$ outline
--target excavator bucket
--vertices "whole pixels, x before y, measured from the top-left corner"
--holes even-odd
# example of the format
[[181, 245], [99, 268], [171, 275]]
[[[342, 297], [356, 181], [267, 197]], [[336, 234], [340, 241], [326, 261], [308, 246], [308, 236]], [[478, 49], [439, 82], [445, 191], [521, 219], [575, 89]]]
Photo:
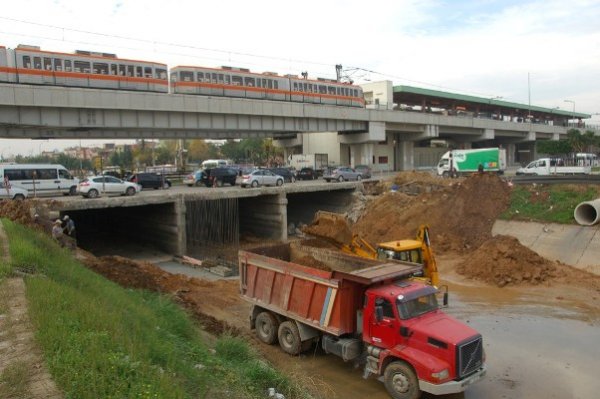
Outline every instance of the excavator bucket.
[[324, 211], [317, 211], [312, 223], [301, 230], [305, 233], [322, 239], [330, 240], [340, 244], [348, 244], [352, 242], [352, 233], [344, 215], [342, 214]]

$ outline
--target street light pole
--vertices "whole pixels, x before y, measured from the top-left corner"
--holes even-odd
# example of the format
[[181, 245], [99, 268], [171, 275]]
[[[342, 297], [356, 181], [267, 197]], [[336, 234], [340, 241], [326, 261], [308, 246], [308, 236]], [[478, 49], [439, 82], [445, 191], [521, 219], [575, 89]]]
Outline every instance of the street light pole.
[[573, 116], [573, 125], [575, 125], [575, 101], [571, 100], [569, 100], [565, 99], [564, 102], [572, 103], [573, 105], [573, 112], [572, 110]]

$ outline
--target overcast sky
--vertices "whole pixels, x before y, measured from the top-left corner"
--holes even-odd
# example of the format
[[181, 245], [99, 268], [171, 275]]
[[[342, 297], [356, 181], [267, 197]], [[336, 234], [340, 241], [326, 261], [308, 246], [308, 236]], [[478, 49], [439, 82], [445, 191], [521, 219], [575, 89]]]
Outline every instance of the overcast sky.
[[[0, 18], [0, 44], [12, 48], [21, 43], [37, 45], [46, 50], [70, 52], [79, 49], [116, 53], [120, 57], [164, 62], [169, 65], [236, 66], [249, 68], [255, 72], [269, 71], [297, 74], [307, 70], [310, 77], [335, 77], [335, 65], [340, 63], [356, 83], [389, 79], [396, 85], [410, 85], [492, 98], [500, 96], [505, 100], [528, 104], [530, 92], [532, 105], [572, 110], [574, 100], [577, 113], [600, 113], [600, 0], [528, 0], [430, 1], [408, 0], [306, 0], [299, 2], [226, 0], [218, 2], [189, 1], [115, 0], [88, 1], [76, 0], [21, 0], [17, 2], [3, 2]], [[72, 145], [78, 145], [80, 141], [58, 141], [0, 140], [0, 155], [21, 153], [27, 155]], [[594, 115], [591, 123], [600, 123], [600, 116]]]

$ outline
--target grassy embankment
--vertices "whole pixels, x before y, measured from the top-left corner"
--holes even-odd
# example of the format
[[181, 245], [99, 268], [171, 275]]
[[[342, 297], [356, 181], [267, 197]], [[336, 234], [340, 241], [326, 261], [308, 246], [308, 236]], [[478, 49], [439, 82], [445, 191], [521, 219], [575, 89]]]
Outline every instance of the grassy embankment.
[[[208, 344], [194, 321], [168, 298], [154, 293], [124, 289], [85, 268], [66, 250], [59, 248], [50, 238], [7, 220], [2, 220], [10, 243], [11, 263], [0, 265], [0, 281], [15, 270], [25, 270], [32, 274], [26, 280], [29, 314], [34, 325], [36, 339], [42, 348], [47, 365], [56, 383], [68, 398], [264, 398], [267, 387], [275, 387], [288, 398], [304, 398], [308, 396], [288, 379], [260, 360], [244, 340], [225, 335]], [[0, 380], [14, 378], [9, 375], [0, 375]]]
[[518, 220], [535, 221], [545, 223], [555, 223], [570, 224], [575, 223], [573, 214], [576, 207], [581, 202], [593, 200], [600, 197], [600, 193], [597, 187], [592, 185], [577, 186], [573, 185], [516, 185], [512, 191], [510, 206], [499, 218], [506, 220]]

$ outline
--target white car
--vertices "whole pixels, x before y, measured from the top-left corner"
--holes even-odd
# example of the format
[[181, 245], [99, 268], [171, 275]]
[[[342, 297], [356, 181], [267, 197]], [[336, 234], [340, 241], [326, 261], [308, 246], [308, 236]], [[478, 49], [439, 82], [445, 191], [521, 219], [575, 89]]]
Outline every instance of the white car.
[[2, 182], [0, 180], [0, 199], [4, 199], [23, 200], [28, 197], [28, 191], [24, 189], [17, 187], [11, 186], [11, 188], [7, 190]]
[[127, 182], [112, 176], [94, 176], [83, 179], [78, 185], [77, 190], [78, 194], [90, 198], [95, 198], [102, 194], [111, 195], [124, 195], [131, 196], [142, 190], [142, 187], [138, 184], [131, 182]]
[[265, 169], [255, 169], [249, 173], [242, 175], [241, 182], [241, 187], [245, 187], [249, 186], [253, 187], [257, 187], [261, 185], [270, 185], [279, 186], [283, 185], [284, 181], [283, 177], [274, 173], [269, 170]]

